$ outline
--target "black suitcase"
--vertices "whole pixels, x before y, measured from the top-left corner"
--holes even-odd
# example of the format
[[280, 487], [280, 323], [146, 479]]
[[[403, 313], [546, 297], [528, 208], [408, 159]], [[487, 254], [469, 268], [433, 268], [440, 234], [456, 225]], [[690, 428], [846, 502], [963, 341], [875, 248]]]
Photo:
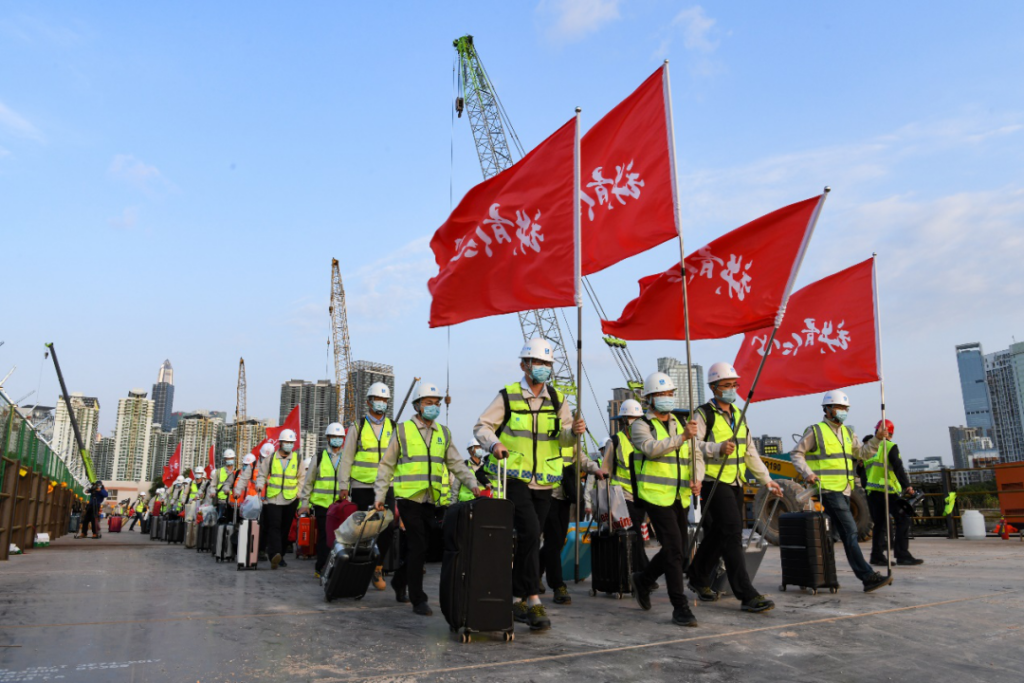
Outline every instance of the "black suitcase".
[[[361, 539], [352, 547], [335, 544], [321, 573], [321, 583], [326, 601], [330, 602], [339, 598], [348, 598], [361, 599], [367, 591], [376, 567], [382, 563], [375, 537], [367, 543]], [[383, 513], [373, 513], [373, 515], [383, 515]]]
[[829, 519], [824, 512], [801, 511], [779, 515], [779, 540], [782, 569], [781, 592], [791, 585], [807, 589], [816, 595], [819, 588], [828, 588], [831, 593], [836, 593], [840, 587], [837, 578], [834, 551]]
[[633, 570], [633, 553], [637, 543], [636, 531], [628, 530], [621, 530], [610, 534], [600, 533], [591, 535], [592, 586], [591, 591], [592, 597], [599, 592], [614, 593], [619, 600], [626, 594], [631, 594], [630, 577]]
[[458, 632], [462, 643], [469, 642], [472, 632], [503, 632], [506, 641], [514, 640], [514, 624], [512, 612], [512, 569], [514, 505], [510, 500], [480, 498], [450, 506], [443, 525], [445, 547], [439, 592], [440, 606], [452, 632]]
[[151, 518], [148, 517], [141, 520], [140, 525], [140, 533], [144, 534], [148, 534], [151, 526]]
[[149, 529], [148, 531], [150, 540], [157, 540], [160, 527], [160, 520], [163, 518], [152, 516], [150, 519]]
[[397, 571], [400, 565], [400, 559], [401, 553], [400, 544], [402, 541], [402, 533], [400, 528], [396, 525], [392, 531], [384, 533], [393, 533], [392, 542], [387, 552], [382, 559], [383, 574], [390, 575]]
[[230, 561], [235, 557], [234, 540], [235, 527], [231, 522], [224, 524], [218, 524], [214, 529], [212, 551], [215, 562]]
[[186, 525], [183, 519], [179, 518], [175, 518], [167, 521], [166, 532], [166, 543], [183, 543], [185, 538]]
[[198, 529], [198, 533], [196, 545], [197, 552], [209, 552], [211, 549], [214, 533], [216, 527], [203, 524]]

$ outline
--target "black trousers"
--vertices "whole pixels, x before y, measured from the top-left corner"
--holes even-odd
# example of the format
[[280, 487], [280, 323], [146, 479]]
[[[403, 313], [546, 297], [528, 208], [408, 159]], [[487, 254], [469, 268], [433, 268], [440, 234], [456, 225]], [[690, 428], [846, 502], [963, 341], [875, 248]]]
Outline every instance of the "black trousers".
[[[375, 494], [373, 489], [357, 488], [351, 488], [350, 499], [361, 510], [370, 510], [375, 502]], [[398, 525], [398, 516], [395, 520], [377, 539], [377, 544], [381, 559], [385, 556], [393, 543], [394, 535], [393, 531]], [[385, 501], [386, 508], [395, 511], [395, 502], [393, 489], [389, 489]]]
[[703, 525], [704, 534], [703, 539], [693, 559], [688, 575], [694, 585], [700, 587], [710, 587], [720, 559], [724, 559], [728, 579], [733, 595], [741, 601], [745, 602], [759, 595], [747, 572], [742, 543], [744, 494], [742, 486], [733, 486], [719, 482], [713, 496], [711, 494], [715, 481], [705, 479], [701, 488], [702, 511], [705, 518]]
[[129, 531], [133, 530], [136, 523], [142, 524], [143, 518], [144, 513], [140, 513], [136, 512], [133, 516], [132, 521], [129, 527]]
[[627, 500], [626, 503], [633, 524], [632, 529], [635, 533], [636, 539], [636, 543], [633, 554], [633, 571], [644, 571], [651, 562], [647, 554], [641, 526], [648, 516], [641, 502]]
[[507, 485], [507, 499], [513, 502], [515, 509], [514, 527], [516, 534], [516, 548], [513, 571], [513, 596], [525, 599], [539, 593], [540, 567], [540, 539], [543, 525], [546, 521], [552, 498], [552, 491], [548, 489], [530, 489], [527, 482], [509, 479]]
[[327, 539], [326, 526], [327, 508], [315, 505], [311, 505], [311, 510], [314, 514], [317, 533], [315, 546], [316, 550], [316, 557], [315, 570], [318, 574], [325, 565], [331, 549], [333, 545], [333, 539]]
[[571, 502], [567, 500], [560, 500], [552, 497], [543, 528], [543, 545], [540, 552], [542, 567], [549, 586], [554, 589], [565, 585], [562, 569], [561, 557], [570, 521]]
[[[913, 558], [909, 550], [909, 533], [912, 522], [910, 517], [899, 503], [899, 497], [895, 494], [890, 494], [889, 513], [893, 521], [892, 550], [896, 560], [905, 560]], [[875, 560], [883, 560], [886, 556], [886, 544], [885, 535], [886, 521], [884, 492], [876, 491], [868, 493], [868, 500], [869, 508], [874, 527], [872, 542], [871, 558]]]
[[87, 505], [82, 520], [82, 526], [80, 534], [83, 537], [87, 536], [90, 524], [92, 525], [92, 533], [95, 535], [100, 535], [100, 523], [99, 514], [95, 507], [91, 505]]
[[277, 554], [284, 555], [287, 542], [287, 537], [294, 519], [298, 503], [298, 498], [285, 505], [278, 505], [265, 503], [263, 507], [265, 522], [261, 529], [261, 536], [264, 532], [268, 538], [266, 548], [268, 556], [272, 558]]
[[427, 602], [428, 597], [423, 589], [423, 572], [430, 541], [431, 530], [435, 523], [435, 505], [428, 503], [418, 503], [405, 499], [398, 499], [397, 505], [405, 530], [403, 540], [407, 551], [403, 555], [400, 565], [393, 578], [392, 585], [398, 588], [407, 587], [411, 603], [415, 605]]
[[688, 520], [687, 509], [683, 507], [682, 502], [678, 499], [669, 506], [663, 507], [654, 505], [646, 501], [643, 504], [661, 544], [661, 549], [642, 572], [642, 581], [648, 585], [656, 581], [660, 576], [664, 575], [671, 604], [675, 607], [683, 607], [688, 603], [684, 591], [684, 581], [683, 577], [685, 565], [684, 558], [688, 535]]

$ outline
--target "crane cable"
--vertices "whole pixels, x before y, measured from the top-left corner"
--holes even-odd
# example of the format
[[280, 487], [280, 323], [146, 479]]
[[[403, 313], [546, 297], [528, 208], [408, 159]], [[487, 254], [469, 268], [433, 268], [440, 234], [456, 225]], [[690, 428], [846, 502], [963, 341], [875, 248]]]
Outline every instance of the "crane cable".
[[[453, 66], [453, 92], [451, 114], [450, 152], [449, 211], [453, 211], [453, 188], [454, 166], [454, 129], [456, 114], [456, 103], [460, 90], [458, 83], [458, 58], [457, 56]], [[445, 410], [445, 423], [450, 425], [450, 362], [451, 340], [451, 328], [450, 324], [447, 328], [446, 375]]]

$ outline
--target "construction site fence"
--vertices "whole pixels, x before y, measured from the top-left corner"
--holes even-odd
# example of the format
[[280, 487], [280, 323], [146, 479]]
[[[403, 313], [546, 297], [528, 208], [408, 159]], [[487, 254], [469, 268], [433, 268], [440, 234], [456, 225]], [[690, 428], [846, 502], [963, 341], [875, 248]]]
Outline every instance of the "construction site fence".
[[0, 561], [8, 560], [12, 543], [26, 553], [32, 552], [38, 535], [46, 533], [51, 541], [68, 533], [72, 512], [83, 509], [86, 498], [83, 488], [76, 480], [64, 462], [32, 427], [28, 420], [11, 407], [5, 406], [0, 412], [2, 423], [0, 434]]
[[[938, 482], [914, 482], [912, 477], [912, 485], [925, 495], [916, 506], [913, 521], [913, 532], [915, 536], [937, 536], [955, 539], [963, 536], [962, 513], [969, 510], [977, 510], [985, 516], [988, 535], [995, 535], [992, 530], [1001, 519], [1019, 528], [1024, 528], [1024, 462], [972, 468], [940, 468]], [[979, 475], [983, 472], [992, 472], [991, 478], [976, 477], [982, 480], [962, 487], [956, 486], [956, 475], [959, 471]], [[946, 501], [951, 493], [956, 493], [955, 503], [950, 514], [945, 514]]]

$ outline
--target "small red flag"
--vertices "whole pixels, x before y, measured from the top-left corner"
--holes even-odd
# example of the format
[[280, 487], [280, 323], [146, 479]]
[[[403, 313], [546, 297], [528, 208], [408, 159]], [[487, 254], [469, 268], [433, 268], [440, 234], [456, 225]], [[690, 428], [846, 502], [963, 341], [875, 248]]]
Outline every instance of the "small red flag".
[[[811, 235], [825, 194], [781, 208], [720, 237], [686, 258], [690, 307], [690, 339], [722, 338], [772, 325], [790, 292]], [[628, 340], [685, 339], [680, 264], [663, 272], [640, 279], [640, 296], [627, 304], [618, 321], [601, 321], [604, 333]]]
[[166, 487], [172, 485], [180, 474], [181, 458], [181, 444], [178, 443], [175, 451], [164, 470], [163, 475], [163, 481]]
[[251, 453], [259, 458], [260, 453], [260, 449], [264, 444], [269, 443], [276, 449], [279, 443], [279, 436], [282, 431], [286, 429], [290, 429], [296, 433], [295, 452], [301, 452], [301, 434], [300, 405], [295, 405], [282, 424], [278, 427], [271, 427], [266, 429], [266, 437], [254, 447]]
[[215, 464], [215, 454], [214, 445], [211, 445], [209, 449], [208, 458], [208, 465], [206, 469], [206, 473], [209, 478], [212, 474], [216, 469]]
[[431, 294], [430, 327], [448, 326], [473, 319], [525, 310], [571, 306], [575, 304], [573, 199], [575, 177], [574, 166], [577, 121], [573, 118], [513, 166], [472, 188], [433, 237], [431, 245], [440, 272], [427, 283]]
[[[794, 293], [788, 302], [784, 320], [779, 328], [757, 386], [754, 402], [821, 392], [879, 380], [878, 340], [873, 259], [868, 260], [811, 284]], [[746, 334], [734, 363], [737, 373], [752, 382], [773, 328], [766, 328]]]

